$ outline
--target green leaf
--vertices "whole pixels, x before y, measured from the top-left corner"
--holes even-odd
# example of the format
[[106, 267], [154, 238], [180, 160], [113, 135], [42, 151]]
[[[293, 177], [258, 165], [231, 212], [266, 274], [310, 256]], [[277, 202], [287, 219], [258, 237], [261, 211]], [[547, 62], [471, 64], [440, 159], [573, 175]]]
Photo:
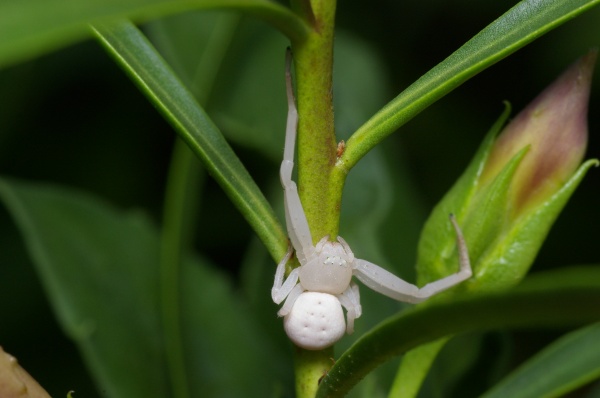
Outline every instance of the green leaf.
[[191, 94], [176, 77], [169, 67], [138, 29], [128, 21], [114, 24], [96, 25], [94, 29], [99, 40], [149, 99], [163, 114], [179, 135], [202, 161], [209, 172], [222, 188], [258, 235], [276, 261], [282, 258], [287, 248], [287, 240], [285, 232], [262, 193], [220, 132]]
[[505, 228], [503, 232], [477, 260], [476, 277], [462, 288], [478, 289], [482, 288], [491, 289], [503, 288], [516, 284], [525, 276], [547, 236], [552, 226], [590, 168], [600, 164], [598, 160], [592, 159], [583, 163], [568, 181], [550, 198], [535, 210], [523, 217], [515, 224]]
[[[4, 201], [22, 233], [37, 270], [60, 323], [65, 331], [77, 344], [101, 391], [112, 397], [150, 397], [164, 398], [172, 396], [165, 357], [164, 337], [160, 322], [159, 289], [159, 233], [143, 214], [119, 211], [99, 200], [79, 192], [55, 186], [0, 180], [0, 198]], [[182, 264], [180, 279], [181, 321], [187, 377], [192, 394], [210, 397], [267, 397], [284, 370], [278, 368], [280, 357], [266, 337], [258, 333], [254, 318], [237, 299], [229, 280], [203, 259], [189, 259]], [[256, 367], [256, 358], [261, 358], [261, 365]]]
[[[463, 216], [458, 220], [462, 225], [463, 232], [468, 243], [469, 257], [475, 275], [484, 274], [491, 264], [480, 261], [490, 248], [494, 248], [504, 238], [503, 229], [507, 207], [507, 197], [514, 174], [527, 151], [526, 147], [510, 160], [494, 181], [472, 197], [467, 198], [456, 210]], [[456, 271], [459, 267], [455, 236], [451, 233], [439, 238], [438, 247], [431, 240], [440, 235], [428, 229], [422, 235], [422, 241], [429, 242], [427, 249], [422, 249], [419, 253], [418, 271], [421, 284], [433, 281]], [[428, 222], [428, 226], [433, 225], [435, 221], [440, 221], [443, 217], [439, 210], [443, 209], [447, 203], [453, 199], [450, 193], [441, 202]], [[532, 262], [526, 264], [521, 261], [510, 266], [521, 268], [528, 267]], [[429, 263], [421, 259], [433, 257], [437, 262]], [[476, 178], [473, 182], [473, 187], [480, 184]], [[536, 247], [537, 251], [541, 247], [541, 243]], [[472, 279], [468, 283], [476, 283]], [[500, 246], [505, 249], [505, 245]], [[429, 232], [430, 236], [425, 234]]]
[[54, 186], [35, 186], [0, 179], [0, 197], [5, 203], [20, 229], [59, 321], [66, 333], [76, 342], [98, 385], [110, 396], [169, 397], [167, 378], [163, 366], [164, 358], [158, 314], [158, 239], [147, 219], [138, 214], [129, 214], [107, 211], [107, 205], [77, 192], [62, 192]]
[[445, 337], [426, 344], [422, 344], [414, 349], [407, 352], [404, 356], [389, 394], [389, 398], [402, 398], [417, 397], [422, 384], [428, 374], [433, 362], [441, 350], [447, 342], [449, 338]]
[[555, 271], [544, 278], [537, 277], [508, 292], [482, 295], [473, 295], [450, 302], [440, 302], [406, 311], [388, 319], [366, 334], [341, 356], [323, 380], [318, 391], [318, 397], [342, 397], [368, 373], [381, 363], [420, 345], [448, 335], [478, 330], [487, 330], [499, 328], [550, 327], [573, 325], [600, 320], [600, 266], [579, 269]]
[[[458, 269], [457, 255], [455, 253], [456, 239], [448, 218], [450, 214], [455, 214], [464, 231], [465, 227], [463, 220], [465, 215], [470, 209], [470, 204], [479, 186], [478, 182], [497, 135], [501, 130], [510, 113], [510, 107], [507, 103], [505, 110], [484, 138], [483, 142], [465, 171], [450, 190], [436, 206], [425, 224], [419, 241], [417, 266], [418, 282], [422, 285], [454, 272]], [[467, 240], [471, 259], [473, 250], [478, 246], [473, 241]], [[475, 235], [475, 239], [479, 239], [479, 235]]]
[[[466, 171], [433, 211], [424, 228], [419, 245], [419, 256], [417, 267], [420, 285], [436, 280], [458, 270], [455, 236], [448, 226], [448, 214], [456, 213], [469, 248], [469, 254], [474, 272], [474, 277], [450, 290], [433, 298], [423, 305], [446, 299], [453, 294], [459, 295], [467, 290], [480, 290], [501, 289], [517, 284], [528, 271], [553, 224], [590, 167], [599, 163], [595, 160], [586, 161], [555, 194], [538, 207], [515, 222], [508, 218], [507, 194], [510, 188], [514, 173], [529, 148], [524, 148], [512, 158], [490, 184], [485, 185], [480, 182], [480, 177], [497, 134], [509, 114], [509, 106], [504, 113], [492, 128]], [[420, 375], [424, 375], [437, 353], [430, 350], [418, 350], [411, 355], [422, 367]], [[415, 372], [416, 365], [403, 361], [400, 377], [408, 372]], [[416, 392], [418, 380], [412, 377], [412, 392]]]
[[532, 358], [527, 361], [484, 395], [485, 398], [496, 398], [505, 397], [520, 398], [559, 397], [599, 377], [600, 373], [600, 323], [569, 333], [547, 347]]
[[262, 334], [256, 323], [255, 314], [247, 310], [247, 306], [239, 300], [230, 280], [213, 267], [208, 267], [205, 260], [201, 262], [197, 261], [184, 263], [181, 276], [183, 333], [187, 370], [187, 378], [190, 382], [191, 397], [252, 397], [261, 398], [273, 395], [274, 390], [281, 389], [280, 380], [289, 379], [290, 368], [279, 366], [283, 363], [287, 364], [286, 353], [280, 351], [271, 343], [270, 336]]
[[454, 212], [463, 231], [469, 250], [469, 255], [475, 276], [448, 292], [439, 295], [428, 302], [444, 298], [451, 294], [471, 290], [504, 288], [518, 283], [528, 271], [552, 226], [589, 169], [599, 164], [597, 160], [590, 160], [581, 165], [568, 181], [543, 203], [514, 221], [507, 217], [507, 195], [515, 171], [523, 157], [527, 155], [528, 148], [524, 148], [509, 161], [490, 184], [481, 184], [480, 178], [496, 136], [508, 116], [510, 108], [509, 106], [494, 125], [467, 169], [455, 184], [434, 209], [423, 230], [419, 244], [419, 256], [417, 264], [418, 282], [422, 285], [452, 273], [458, 269], [455, 236], [449, 224], [448, 215]]
[[360, 127], [347, 143], [346, 151], [342, 157], [344, 174], [348, 172], [363, 156], [386, 137], [430, 105], [478, 73], [544, 34], [598, 4], [600, 0], [523, 0], [489, 25], [447, 58], [432, 69], [401, 93]]
[[7, 65], [40, 55], [80, 40], [90, 35], [88, 24], [123, 18], [131, 18], [138, 22], [143, 22], [166, 15], [197, 9], [224, 9], [251, 14], [271, 24], [293, 40], [302, 40], [308, 34], [308, 28], [304, 21], [287, 8], [269, 0], [121, 0], [117, 1], [111, 0], [5, 0], [0, 3], [0, 65]]

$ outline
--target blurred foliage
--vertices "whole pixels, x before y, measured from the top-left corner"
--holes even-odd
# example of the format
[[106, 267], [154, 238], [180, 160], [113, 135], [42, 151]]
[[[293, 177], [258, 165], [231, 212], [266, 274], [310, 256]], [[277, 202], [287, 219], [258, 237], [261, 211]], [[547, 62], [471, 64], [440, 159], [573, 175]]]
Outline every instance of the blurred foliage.
[[[0, 169], [3, 176], [70, 186], [102, 198], [116, 208], [147, 213], [151, 225], [160, 223], [165, 181], [174, 138], [172, 130], [95, 41], [88, 41], [0, 70]], [[488, 130], [503, 108], [502, 100], [510, 100], [517, 111], [577, 57], [598, 44], [598, 7], [544, 36], [473, 79], [404, 126], [358, 164], [347, 179], [342, 210], [341, 232], [358, 256], [376, 262], [412, 282], [418, 235], [428, 213], [462, 172]], [[343, 139], [398, 93], [517, 1], [381, 1], [376, 7], [357, 2], [339, 2], [334, 87], [338, 137]], [[207, 108], [283, 221], [278, 172], [285, 126], [285, 101], [283, 81], [283, 50], [287, 44], [283, 36], [263, 23], [247, 18], [231, 18], [234, 34]], [[110, 391], [97, 390], [83, 365], [80, 352], [60, 331], [13, 222], [1, 206], [0, 215], [0, 343], [56, 398], [73, 389], [78, 397], [109, 396]], [[231, 285], [239, 290], [233, 296], [258, 313], [258, 325], [277, 353], [269, 357], [275, 368], [292, 370], [288, 360], [290, 348], [269, 296], [275, 266], [246, 223], [211, 179], [204, 186], [194, 246], [220, 280], [223, 274], [231, 276]], [[476, 396], [520, 362], [564, 332], [548, 331], [475, 333], [452, 341], [440, 354], [421, 396]], [[584, 264], [598, 262], [596, 225], [600, 225], [600, 212], [595, 210], [600, 176], [592, 170], [559, 218], [532, 268], [536, 272], [572, 264]], [[194, 83], [194, 35], [201, 35], [207, 15], [195, 12], [143, 25], [146, 33], [191, 88]], [[345, 337], [336, 348], [341, 351], [380, 320], [404, 306], [363, 288], [361, 292], [364, 315], [357, 321], [355, 335]], [[392, 362], [374, 372], [353, 391], [354, 396], [381, 396], [389, 387], [396, 363]], [[589, 157], [599, 156], [600, 112], [590, 111]], [[589, 109], [600, 109], [600, 79], [595, 79]], [[288, 384], [273, 387], [272, 394], [291, 395]], [[460, 354], [461, 374], [446, 371]], [[281, 380], [291, 380], [291, 374], [283, 374]], [[233, 346], [228, 355], [237, 355]]]

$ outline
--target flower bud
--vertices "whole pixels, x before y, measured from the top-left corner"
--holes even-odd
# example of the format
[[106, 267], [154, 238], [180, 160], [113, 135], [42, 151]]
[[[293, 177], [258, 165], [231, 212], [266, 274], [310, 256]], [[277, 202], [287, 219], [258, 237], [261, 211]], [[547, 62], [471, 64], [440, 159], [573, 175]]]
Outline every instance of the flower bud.
[[582, 57], [549, 86], [508, 124], [495, 142], [482, 174], [481, 181], [483, 185], [494, 178], [515, 155], [524, 148], [529, 147], [527, 154], [520, 163], [511, 183], [511, 202], [515, 206], [511, 210], [517, 215], [529, 207], [534, 206], [557, 191], [571, 176], [581, 163], [586, 148], [588, 132], [587, 121], [588, 102], [593, 68], [597, 53], [593, 51]]
[[420, 285], [458, 271], [458, 265], [455, 241], [447, 215], [454, 212], [464, 232], [474, 273], [474, 277], [459, 286], [456, 290], [496, 289], [514, 285], [526, 274], [551, 227], [591, 165], [598, 165], [597, 159], [581, 163], [587, 144], [587, 112], [592, 73], [597, 51], [592, 51], [575, 63], [510, 122], [496, 138], [509, 114], [509, 106], [492, 128], [466, 171], [436, 207], [424, 228], [419, 245], [417, 269]]

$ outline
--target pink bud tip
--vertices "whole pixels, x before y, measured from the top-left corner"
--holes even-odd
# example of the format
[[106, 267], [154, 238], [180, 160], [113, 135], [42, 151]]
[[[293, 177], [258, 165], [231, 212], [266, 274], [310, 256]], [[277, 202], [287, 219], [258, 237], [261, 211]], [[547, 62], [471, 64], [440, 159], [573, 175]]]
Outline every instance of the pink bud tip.
[[505, 127], [495, 143], [483, 173], [481, 182], [492, 180], [513, 156], [525, 147], [530, 147], [514, 176], [511, 188], [514, 216], [552, 195], [568, 180], [581, 163], [586, 149], [588, 133], [587, 120], [588, 103], [593, 69], [598, 52], [594, 49], [577, 61], [539, 95]]

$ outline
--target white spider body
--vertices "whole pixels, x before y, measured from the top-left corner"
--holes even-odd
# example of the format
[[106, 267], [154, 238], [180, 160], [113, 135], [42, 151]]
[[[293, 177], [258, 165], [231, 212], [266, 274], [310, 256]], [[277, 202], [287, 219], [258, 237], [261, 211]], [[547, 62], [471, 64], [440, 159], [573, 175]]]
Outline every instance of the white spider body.
[[339, 300], [331, 294], [318, 292], [303, 292], [296, 300], [291, 310], [284, 318], [284, 328], [287, 334], [296, 345], [306, 349], [312, 350], [321, 349], [330, 346], [340, 339], [344, 334], [346, 330], [346, 325], [342, 308]]
[[[345, 331], [352, 334], [354, 319], [361, 315], [360, 299], [357, 285], [351, 281], [355, 261], [353, 253], [344, 240], [338, 236], [339, 242], [330, 242], [327, 235], [312, 249], [302, 265], [291, 272], [284, 284], [283, 277], [285, 265], [293, 253], [292, 246], [280, 263], [277, 270], [272, 295], [274, 301], [279, 304], [285, 299], [285, 303], [277, 314], [284, 317], [284, 329], [292, 341], [298, 346], [313, 350], [325, 348], [333, 344], [341, 338]], [[342, 305], [347, 309], [347, 323], [344, 319]]]
[[[365, 260], [357, 259], [347, 243], [339, 235], [336, 242], [329, 241], [329, 236], [325, 236], [313, 247], [313, 241], [292, 174], [297, 121], [298, 117], [292, 90], [290, 71], [290, 58], [288, 54], [286, 74], [288, 101], [288, 116], [284, 154], [280, 172], [281, 180], [284, 191], [286, 223], [291, 244], [286, 254], [277, 267], [271, 297], [276, 304], [286, 301], [277, 314], [284, 317], [284, 330], [295, 344], [306, 349], [314, 350], [326, 348], [340, 339], [345, 331], [349, 334], [353, 333], [355, 319], [362, 315], [358, 285], [351, 280], [353, 275], [371, 289], [399, 301], [418, 303], [469, 278], [472, 274], [466, 245], [459, 227], [452, 215], [450, 219], [456, 233], [460, 267], [458, 272], [419, 288], [399, 278], [388, 271]], [[295, 250], [300, 266], [291, 271], [284, 282], [285, 266]], [[345, 323], [342, 306], [347, 310]]]
[[299, 281], [305, 290], [319, 292], [328, 293], [334, 295], [343, 293], [349, 285], [352, 277], [352, 266], [354, 259], [353, 252], [347, 252], [341, 243], [335, 242], [328, 242], [328, 235], [318, 243], [315, 248], [315, 256], [304, 264], [299, 269]]

